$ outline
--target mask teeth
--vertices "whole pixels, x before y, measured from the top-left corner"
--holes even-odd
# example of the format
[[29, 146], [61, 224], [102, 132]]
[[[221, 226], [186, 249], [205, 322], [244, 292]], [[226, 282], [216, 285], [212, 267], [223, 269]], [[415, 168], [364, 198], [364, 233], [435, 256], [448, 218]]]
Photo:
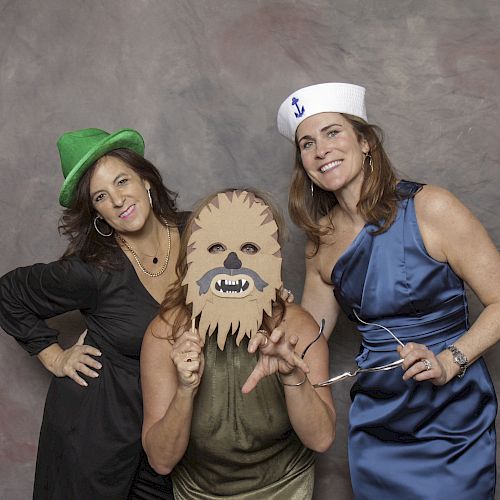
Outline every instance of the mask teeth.
[[215, 285], [215, 289], [224, 293], [232, 294], [233, 293], [240, 293], [248, 289], [249, 285], [248, 281], [244, 279], [236, 280], [226, 280], [222, 279], [217, 281]]

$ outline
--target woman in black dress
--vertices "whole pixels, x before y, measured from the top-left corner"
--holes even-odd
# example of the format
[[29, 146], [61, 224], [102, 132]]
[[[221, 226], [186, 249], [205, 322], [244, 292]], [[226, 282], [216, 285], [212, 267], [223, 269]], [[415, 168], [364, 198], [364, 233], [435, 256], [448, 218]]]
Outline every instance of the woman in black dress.
[[[156, 474], [149, 466], [141, 447], [142, 403], [139, 375], [139, 356], [143, 334], [148, 324], [157, 313], [165, 292], [173, 280], [179, 245], [179, 232], [184, 216], [176, 211], [175, 194], [164, 186], [158, 170], [143, 157], [144, 143], [139, 133], [128, 128], [109, 134], [99, 129], [86, 129], [64, 134], [58, 142], [64, 178], [59, 200], [66, 209], [61, 220], [61, 230], [69, 239], [68, 249], [59, 261], [16, 269], [0, 279], [0, 326], [17, 340], [30, 355], [37, 355], [44, 366], [54, 375], [48, 392], [40, 435], [34, 489], [34, 499], [67, 500], [115, 500], [146, 498], [172, 498], [170, 479]], [[65, 350], [59, 346], [56, 331], [48, 327], [44, 320], [71, 310], [81, 310], [88, 328], [75, 345]]]

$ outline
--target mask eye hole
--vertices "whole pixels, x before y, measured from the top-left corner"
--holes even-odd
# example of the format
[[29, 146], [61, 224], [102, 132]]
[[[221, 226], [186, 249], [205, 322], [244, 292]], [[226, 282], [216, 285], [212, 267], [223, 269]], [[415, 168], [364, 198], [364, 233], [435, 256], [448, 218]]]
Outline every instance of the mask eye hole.
[[208, 249], [208, 252], [214, 254], [219, 253], [224, 253], [222, 252], [226, 251], [226, 247], [221, 243], [215, 243], [211, 245], [210, 245]]
[[241, 251], [246, 254], [253, 255], [259, 252], [260, 251], [260, 247], [254, 243], [250, 242], [248, 242], [243, 244], [240, 248]]

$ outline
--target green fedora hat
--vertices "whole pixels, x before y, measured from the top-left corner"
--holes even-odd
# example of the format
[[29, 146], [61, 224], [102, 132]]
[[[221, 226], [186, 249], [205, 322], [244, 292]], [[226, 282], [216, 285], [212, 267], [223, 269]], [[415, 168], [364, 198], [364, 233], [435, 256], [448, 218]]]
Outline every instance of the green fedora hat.
[[59, 201], [62, 206], [69, 208], [78, 182], [87, 169], [102, 156], [115, 149], [124, 148], [130, 149], [142, 156], [144, 155], [144, 140], [138, 132], [132, 129], [121, 129], [111, 134], [99, 129], [89, 128], [64, 133], [57, 142], [63, 174], [65, 178], [59, 196]]

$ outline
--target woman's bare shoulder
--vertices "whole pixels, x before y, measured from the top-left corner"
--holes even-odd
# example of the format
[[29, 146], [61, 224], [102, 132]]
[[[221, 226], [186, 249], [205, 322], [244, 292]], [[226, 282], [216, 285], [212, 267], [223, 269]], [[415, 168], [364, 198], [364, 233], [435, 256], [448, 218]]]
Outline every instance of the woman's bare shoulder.
[[420, 191], [415, 196], [415, 202], [418, 215], [430, 221], [435, 220], [442, 220], [443, 217], [457, 215], [459, 216], [469, 212], [465, 206], [456, 196], [446, 189], [435, 185], [424, 185]]

